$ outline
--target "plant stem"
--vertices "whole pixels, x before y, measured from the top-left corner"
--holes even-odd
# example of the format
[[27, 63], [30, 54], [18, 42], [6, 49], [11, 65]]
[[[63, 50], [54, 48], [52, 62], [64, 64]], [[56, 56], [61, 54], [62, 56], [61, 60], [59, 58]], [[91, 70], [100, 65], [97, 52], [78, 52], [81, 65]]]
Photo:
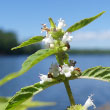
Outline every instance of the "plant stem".
[[71, 89], [69, 84], [69, 80], [66, 79], [64, 82], [65, 87], [70, 101], [71, 105], [75, 105], [75, 103], [74, 98], [73, 98]]

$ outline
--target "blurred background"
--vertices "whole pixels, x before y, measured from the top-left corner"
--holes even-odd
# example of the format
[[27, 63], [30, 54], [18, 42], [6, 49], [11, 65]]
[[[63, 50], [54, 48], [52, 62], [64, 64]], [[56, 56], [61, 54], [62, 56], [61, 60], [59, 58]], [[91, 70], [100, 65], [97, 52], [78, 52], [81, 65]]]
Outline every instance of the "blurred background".
[[[110, 66], [110, 8], [110, 0], [91, 0], [93, 1], [87, 0], [53, 0], [55, 1], [49, 0], [33, 0], [29, 1], [25, 0], [21, 0], [17, 1], [13, 0], [6, 1], [4, 0], [0, 0], [0, 79], [1, 79], [8, 74], [14, 72], [18, 71], [21, 67], [22, 64], [30, 54], [31, 54], [42, 48], [42, 44], [36, 44], [20, 49], [12, 51], [10, 49], [18, 45], [22, 42], [34, 36], [39, 35], [43, 35], [46, 33], [41, 33], [41, 24], [45, 22], [49, 28], [48, 18], [51, 16], [57, 25], [59, 18], [63, 18], [68, 26], [63, 29], [66, 30], [70, 26], [76, 22], [80, 21], [82, 19], [94, 16], [102, 11], [106, 11], [106, 13], [85, 27], [73, 33], [73, 39], [71, 43], [70, 42], [71, 48], [70, 55], [70, 59], [73, 59], [77, 61], [77, 67], [80, 67], [83, 72], [85, 69], [100, 65], [105, 67]], [[87, 98], [90, 94], [94, 94], [93, 98], [98, 110], [109, 110], [110, 98], [110, 83], [93, 80], [86, 80], [78, 80], [70, 81], [71, 87], [77, 104], [84, 104]], [[0, 87], [0, 96], [11, 96], [15, 94], [21, 88], [35, 83], [40, 80], [38, 79], [39, 73], [47, 74], [49, 68], [52, 62], [56, 62], [56, 61], [54, 56], [50, 56], [35, 66], [25, 74], [19, 77]], [[69, 101], [63, 84], [59, 84], [49, 88], [36, 96], [35, 96], [34, 100], [47, 101], [57, 102], [57, 105], [52, 107], [40, 107], [36, 109], [39, 110], [63, 110], [69, 105]], [[37, 110], [33, 108], [32, 110]]]

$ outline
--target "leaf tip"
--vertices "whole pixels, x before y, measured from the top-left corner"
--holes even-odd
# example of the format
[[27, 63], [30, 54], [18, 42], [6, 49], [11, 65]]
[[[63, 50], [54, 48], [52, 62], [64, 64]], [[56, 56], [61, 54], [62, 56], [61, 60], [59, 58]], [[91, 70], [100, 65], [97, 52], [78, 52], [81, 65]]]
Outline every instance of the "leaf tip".
[[102, 13], [105, 13], [107, 11], [102, 11]]
[[15, 48], [11, 48], [12, 52]]
[[48, 18], [50, 22], [52, 19], [51, 17]]
[[102, 11], [102, 12], [98, 14], [101, 15], [105, 13], [107, 11]]
[[103, 14], [107, 11], [103, 11], [101, 13]]

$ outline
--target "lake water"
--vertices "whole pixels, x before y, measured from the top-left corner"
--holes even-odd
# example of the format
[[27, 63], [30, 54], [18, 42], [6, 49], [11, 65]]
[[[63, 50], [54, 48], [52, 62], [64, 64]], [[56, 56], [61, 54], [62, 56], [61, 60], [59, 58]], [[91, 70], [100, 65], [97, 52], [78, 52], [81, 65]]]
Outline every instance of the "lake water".
[[[109, 103], [110, 103], [110, 83], [106, 82], [103, 82], [94, 80], [78, 79], [79, 80], [74, 80], [70, 81], [71, 88], [76, 102], [76, 104], [84, 104], [87, 98], [90, 94], [94, 94], [94, 97], [93, 97], [95, 105], [98, 107], [104, 104]], [[50, 64], [56, 62], [55, 58], [54, 56], [50, 56], [33, 67], [33, 68], [23, 75], [17, 78], [10, 81], [1, 87], [0, 88], [0, 96], [11, 96], [13, 95], [23, 87], [34, 84], [35, 83], [39, 81], [39, 73], [47, 74]], [[57, 104], [56, 106], [46, 107], [40, 107], [36, 109], [39, 110], [65, 110], [65, 108], [69, 105], [69, 100], [64, 87], [63, 83], [56, 85], [49, 88], [48, 88], [34, 97], [34, 100], [56, 102]], [[110, 55], [70, 55], [70, 59], [73, 59], [77, 61], [76, 67], [80, 67], [82, 71], [83, 71], [88, 68], [94, 67], [99, 65], [107, 67], [109, 66], [110, 68]], [[2, 78], [9, 73], [15, 72], [19, 70], [21, 67], [21, 65], [23, 62], [27, 57], [28, 56], [0, 56], [0, 79]], [[28, 109], [31, 110], [37, 110], [34, 108], [32, 109]]]

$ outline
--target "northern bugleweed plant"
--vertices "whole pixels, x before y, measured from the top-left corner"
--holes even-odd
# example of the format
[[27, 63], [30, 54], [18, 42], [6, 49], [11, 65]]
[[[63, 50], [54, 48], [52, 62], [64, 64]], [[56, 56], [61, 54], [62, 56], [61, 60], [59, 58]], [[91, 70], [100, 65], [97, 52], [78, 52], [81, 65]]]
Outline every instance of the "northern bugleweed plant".
[[42, 24], [43, 28], [42, 27], [42, 32], [44, 31], [46, 32], [46, 36], [37, 36], [33, 37], [26, 41], [20, 44], [19, 46], [12, 48], [12, 50], [20, 48], [26, 46], [36, 43], [40, 42], [42, 41], [45, 45], [46, 49], [42, 49], [36, 52], [27, 58], [25, 62], [22, 64], [22, 68], [18, 72], [10, 74], [2, 79], [1, 81], [0, 79], [0, 85], [2, 85], [8, 81], [17, 77], [23, 74], [33, 67], [33, 66], [49, 56], [54, 54], [56, 58], [57, 62], [57, 63], [54, 64], [53, 62], [50, 66], [50, 67], [49, 71], [47, 75], [40, 74], [40, 77], [41, 81], [30, 86], [24, 87], [11, 98], [8, 103], [5, 110], [16, 110], [16, 106], [17, 107], [22, 104], [26, 101], [31, 98], [35, 95], [39, 93], [49, 87], [59, 83], [64, 83], [70, 102], [71, 106], [66, 109], [69, 110], [87, 110], [89, 106], [94, 106], [95, 109], [95, 106], [90, 95], [89, 97], [84, 105], [76, 104], [75, 103], [69, 83], [69, 80], [79, 79], [83, 78], [100, 80], [109, 82], [110, 80], [110, 67], [105, 67], [99, 66], [91, 68], [88, 69], [83, 72], [78, 68], [75, 68], [75, 61], [69, 59], [69, 54], [68, 56], [67, 52], [70, 48], [69, 42], [72, 40], [72, 36], [70, 34], [75, 31], [87, 25], [99, 17], [105, 12], [103, 11], [97, 15], [89, 18], [84, 19], [78, 22], [71, 26], [65, 31], [62, 28], [66, 26], [65, 21], [61, 19], [58, 21], [58, 25], [56, 27], [56, 25], [52, 19], [53, 18], [49, 18], [50, 26], [50, 28], [47, 27], [46, 24]]

